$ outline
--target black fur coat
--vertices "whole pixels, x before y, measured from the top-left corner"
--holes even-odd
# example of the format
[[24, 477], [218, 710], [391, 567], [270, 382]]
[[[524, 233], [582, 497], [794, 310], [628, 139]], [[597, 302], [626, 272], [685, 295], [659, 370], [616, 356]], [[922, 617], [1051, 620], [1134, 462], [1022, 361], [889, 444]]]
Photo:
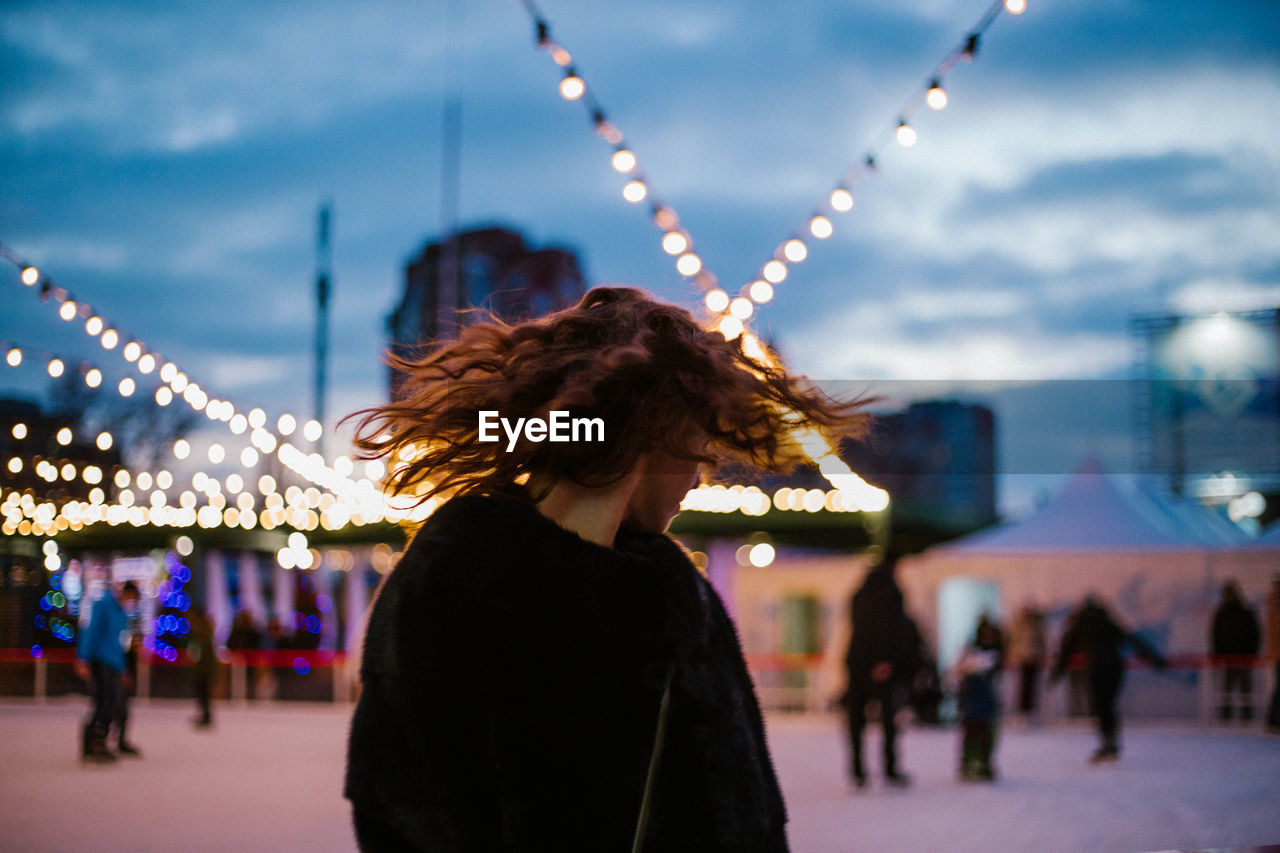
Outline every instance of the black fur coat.
[[352, 801], [358, 839], [365, 850], [480, 851], [630, 851], [652, 749], [664, 680], [671, 672], [671, 709], [644, 850], [754, 853], [787, 851], [784, 806], [767, 750], [761, 716], [734, 629], [719, 598], [670, 538], [623, 530], [612, 549], [587, 542], [515, 499], [471, 496], [453, 499], [433, 514], [384, 583], [370, 615], [362, 662], [363, 688], [351, 728], [345, 794]]

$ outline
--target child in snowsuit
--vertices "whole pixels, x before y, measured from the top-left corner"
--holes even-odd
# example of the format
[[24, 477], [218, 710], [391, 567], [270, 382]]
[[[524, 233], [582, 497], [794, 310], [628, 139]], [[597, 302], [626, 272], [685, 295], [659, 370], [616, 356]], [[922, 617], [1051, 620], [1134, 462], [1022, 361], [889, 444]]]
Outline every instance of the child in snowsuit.
[[966, 781], [991, 781], [996, 778], [992, 763], [998, 707], [996, 680], [999, 663], [999, 652], [972, 645], [967, 648], [957, 662], [955, 672], [958, 680], [957, 701], [962, 731], [960, 778]]

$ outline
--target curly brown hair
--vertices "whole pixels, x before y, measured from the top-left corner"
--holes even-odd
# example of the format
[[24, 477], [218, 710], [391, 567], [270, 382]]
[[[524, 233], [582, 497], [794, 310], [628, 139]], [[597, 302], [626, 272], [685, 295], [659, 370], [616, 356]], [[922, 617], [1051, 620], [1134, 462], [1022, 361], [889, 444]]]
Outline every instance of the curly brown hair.
[[[745, 351], [740, 337], [732, 341], [702, 327], [686, 309], [658, 301], [637, 288], [599, 286], [587, 292], [577, 305], [544, 317], [511, 324], [494, 317], [463, 328], [457, 341], [444, 343], [415, 360], [388, 355], [389, 366], [403, 373], [403, 395], [389, 404], [360, 411], [355, 441], [362, 458], [392, 457], [386, 488], [393, 494], [416, 496], [420, 501], [437, 494], [471, 491], [506, 492], [533, 474], [545, 482], [565, 478], [587, 488], [605, 486], [624, 478], [644, 452], [661, 448], [674, 456], [714, 463], [726, 458], [763, 470], [787, 471], [803, 459], [788, 433], [797, 428], [815, 427], [839, 436], [861, 435], [866, 430], [865, 400], [838, 401]], [[574, 418], [601, 418], [605, 426], [603, 442], [535, 443], [522, 434], [509, 453], [505, 442], [480, 441], [479, 411], [496, 411], [506, 418], [548, 418], [551, 411], [569, 411]]]

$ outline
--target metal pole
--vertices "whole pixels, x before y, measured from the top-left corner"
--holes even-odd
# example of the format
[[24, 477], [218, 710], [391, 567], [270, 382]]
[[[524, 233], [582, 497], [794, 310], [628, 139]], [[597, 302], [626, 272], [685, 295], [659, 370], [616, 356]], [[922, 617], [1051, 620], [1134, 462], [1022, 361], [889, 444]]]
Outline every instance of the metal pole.
[[[315, 356], [314, 419], [323, 426], [325, 422], [325, 403], [328, 333], [328, 308], [331, 285], [331, 259], [330, 236], [331, 211], [329, 202], [325, 202], [320, 206], [318, 218], [318, 242], [316, 286], [317, 316]], [[323, 431], [316, 443], [315, 450], [324, 456], [325, 435]]]

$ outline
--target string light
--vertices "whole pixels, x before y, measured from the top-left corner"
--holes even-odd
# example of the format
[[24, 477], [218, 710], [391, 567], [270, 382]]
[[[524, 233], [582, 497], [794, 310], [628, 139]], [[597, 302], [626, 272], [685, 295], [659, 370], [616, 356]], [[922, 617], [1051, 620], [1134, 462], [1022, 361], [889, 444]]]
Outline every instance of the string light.
[[726, 292], [720, 289], [714, 289], [706, 293], [704, 300], [708, 310], [714, 314], [717, 314], [725, 310], [730, 305], [730, 298]]
[[611, 159], [611, 163], [614, 169], [621, 173], [629, 173], [636, 167], [637, 163], [635, 155], [629, 150], [623, 148], [616, 151]]
[[64, 364], [60, 359], [54, 358], [48, 362], [47, 371], [50, 377], [56, 378], [60, 377], [64, 371]]
[[774, 291], [772, 285], [763, 280], [757, 280], [751, 284], [749, 291], [749, 296], [755, 302], [761, 304], [767, 303], [772, 299]]
[[1004, 8], [1009, 12], [1016, 15], [1021, 14], [1026, 8], [1026, 4], [1025, 0], [1004, 0]]
[[835, 211], [842, 212], [847, 212], [853, 209], [854, 203], [853, 197], [849, 190], [840, 187], [832, 191], [829, 198], [830, 205]]
[[691, 253], [687, 253], [682, 255], [678, 258], [676, 266], [678, 271], [683, 275], [687, 277], [691, 277], [697, 275], [702, 269], [702, 262], [698, 255]]
[[676, 231], [672, 231], [665, 234], [662, 241], [662, 247], [665, 252], [671, 255], [679, 255], [685, 251], [689, 245], [689, 241], [685, 235]]
[[632, 203], [638, 203], [644, 200], [648, 193], [647, 185], [642, 180], [633, 180], [625, 184], [623, 190], [623, 197], [628, 201]]
[[39, 281], [40, 275], [38, 268], [32, 266], [22, 269], [20, 276], [23, 283], [28, 286], [33, 286]]
[[9, 366], [16, 367], [22, 363], [23, 357], [21, 350], [16, 347], [9, 349], [6, 355], [6, 361]]
[[96, 388], [100, 386], [102, 381], [102, 374], [100, 370], [96, 368], [94, 368], [87, 371], [84, 377], [86, 385], [91, 388]]
[[58, 311], [60, 317], [65, 321], [70, 321], [76, 317], [76, 303], [70, 300], [62, 303]]
[[768, 262], [762, 267], [762, 275], [765, 280], [772, 284], [777, 284], [785, 280], [787, 273], [787, 268], [785, 264], [780, 261], [775, 259]]
[[808, 254], [807, 248], [803, 241], [796, 239], [791, 239], [784, 244], [783, 249], [783, 253], [787, 260], [794, 263], [799, 263], [806, 259]]
[[559, 84], [560, 93], [566, 100], [573, 101], [582, 97], [586, 90], [585, 82], [579, 77], [576, 74], [572, 67], [568, 68], [564, 77]]
[[114, 348], [118, 342], [118, 333], [111, 329], [107, 329], [101, 334], [100, 341], [104, 349], [110, 350]]
[[916, 131], [904, 120], [901, 120], [895, 132], [895, 137], [899, 144], [905, 147], [911, 147], [915, 145], [918, 139]]
[[729, 308], [731, 315], [741, 321], [746, 321], [753, 313], [754, 307], [750, 299], [743, 297], [738, 297], [731, 301]]
[[85, 332], [91, 336], [95, 337], [102, 332], [104, 325], [103, 321], [100, 317], [92, 316], [85, 322]]
[[831, 221], [826, 216], [820, 215], [816, 215], [809, 221], [809, 231], [816, 239], [827, 239], [833, 234], [833, 227]]
[[926, 102], [931, 109], [938, 110], [942, 110], [948, 105], [948, 97], [939, 80], [935, 79], [930, 82], [930, 87], [926, 93]]

